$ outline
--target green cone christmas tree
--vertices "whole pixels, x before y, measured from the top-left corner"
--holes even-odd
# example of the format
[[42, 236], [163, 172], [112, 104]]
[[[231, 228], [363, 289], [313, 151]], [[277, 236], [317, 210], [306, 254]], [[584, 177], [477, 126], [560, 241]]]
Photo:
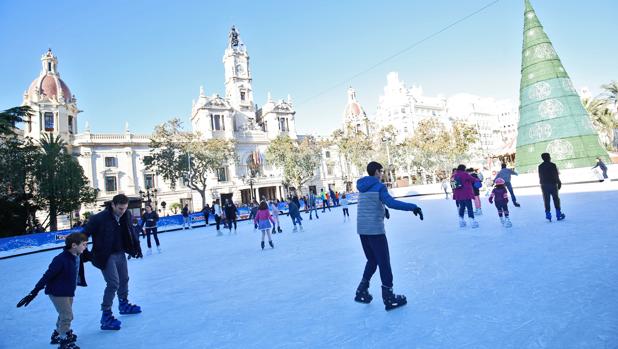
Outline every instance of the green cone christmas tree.
[[572, 83], [529, 1], [525, 0], [524, 29], [520, 91], [520, 117], [516, 153], [516, 169], [521, 172], [534, 172], [541, 161], [540, 154], [546, 152], [550, 153], [554, 162], [562, 169], [594, 166], [596, 156], [608, 160], [607, 153], [600, 144], [598, 136], [583, 105]]

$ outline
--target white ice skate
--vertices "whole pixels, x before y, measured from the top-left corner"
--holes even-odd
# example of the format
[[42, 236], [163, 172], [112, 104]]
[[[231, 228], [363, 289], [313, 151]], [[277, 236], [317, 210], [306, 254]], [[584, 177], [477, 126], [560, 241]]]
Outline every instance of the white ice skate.
[[298, 230], [296, 226], [294, 226], [293, 231], [294, 232], [298, 232]]
[[481, 208], [477, 208], [475, 212], [476, 213], [474, 214], [479, 216], [483, 214], [482, 211], [482, 209]]
[[147, 255], [152, 255], [152, 249], [150, 248], [148, 248], [146, 254]]
[[304, 232], [304, 230], [303, 226], [300, 226], [300, 231], [303, 232]]
[[507, 217], [506, 216], [504, 226], [507, 228], [511, 228], [512, 226], [512, 224], [509, 218]]
[[478, 220], [477, 222], [474, 218], [471, 222], [471, 227], [474, 228], [479, 228], [479, 225]]
[[157, 246], [158, 253], [161, 253], [162, 251], [163, 250], [159, 247], [161, 246]]
[[464, 219], [460, 219], [460, 220], [459, 224], [460, 228], [465, 228], [466, 226], [466, 221]]
[[505, 222], [505, 218], [503, 217], [499, 217], [502, 225], [504, 226]]

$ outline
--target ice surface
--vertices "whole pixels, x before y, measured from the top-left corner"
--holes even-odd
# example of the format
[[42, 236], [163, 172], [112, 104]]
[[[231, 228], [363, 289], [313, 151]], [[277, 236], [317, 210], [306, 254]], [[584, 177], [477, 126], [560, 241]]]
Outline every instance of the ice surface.
[[[536, 187], [517, 191], [522, 208], [510, 207], [513, 228], [502, 228], [495, 210], [484, 197], [479, 229], [459, 228], [454, 203], [439, 196], [405, 199], [419, 204], [426, 214], [423, 223], [410, 213], [391, 210], [391, 219], [386, 223], [396, 292], [406, 294], [409, 305], [386, 313], [380, 298], [379, 274], [374, 275], [370, 290], [375, 300], [367, 306], [352, 301], [365, 263], [356, 230], [356, 206], [350, 206], [351, 222], [344, 223], [340, 207], [311, 220], [303, 213], [305, 232], [292, 233], [290, 218], [282, 217], [284, 233], [274, 235], [275, 249], [260, 250], [260, 237], [248, 222], [240, 223], [237, 235], [222, 229], [223, 236], [216, 236], [214, 226], [159, 235], [164, 253], [129, 261], [131, 301], [143, 307], [143, 314], [118, 316], [116, 300], [113, 311], [123, 323], [120, 332], [99, 330], [99, 308], [105, 283], [99, 271], [87, 263], [86, 278], [90, 286], [78, 289], [74, 303], [73, 327], [83, 348], [471, 348], [618, 348], [618, 229], [616, 225], [617, 183], [564, 186], [561, 196], [566, 221], [549, 223], [544, 220], [543, 203]], [[14, 305], [32, 289], [58, 250], [0, 261], [0, 316], [2, 329], [0, 348], [51, 348], [48, 341], [58, 315], [43, 292], [25, 309]]]

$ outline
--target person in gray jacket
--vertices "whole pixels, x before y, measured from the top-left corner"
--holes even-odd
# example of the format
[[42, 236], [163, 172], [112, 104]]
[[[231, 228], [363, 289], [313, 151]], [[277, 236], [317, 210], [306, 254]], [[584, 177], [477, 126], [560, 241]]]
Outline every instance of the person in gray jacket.
[[520, 204], [517, 202], [516, 197], [513, 191], [513, 188], [511, 182], [511, 176], [513, 175], [517, 176], [519, 174], [512, 169], [507, 168], [507, 167], [506, 163], [502, 163], [501, 166], [501, 170], [499, 171], [494, 179], [494, 183], [497, 178], [501, 178], [505, 181], [505, 185], [511, 196], [513, 203], [514, 207], [520, 207]]
[[361, 244], [367, 260], [362, 279], [356, 291], [355, 301], [362, 303], [370, 303], [374, 297], [368, 292], [370, 279], [379, 266], [382, 285], [382, 295], [386, 311], [405, 305], [407, 301], [405, 295], [397, 295], [393, 293], [393, 278], [391, 269], [388, 242], [385, 235], [384, 218], [389, 218], [385, 206], [399, 210], [411, 211], [423, 220], [422, 210], [417, 205], [396, 200], [389, 194], [386, 187], [381, 181], [383, 173], [383, 166], [376, 162], [370, 162], [367, 166], [367, 171], [369, 175], [359, 179], [356, 184], [359, 191], [357, 214], [357, 232], [360, 236]]

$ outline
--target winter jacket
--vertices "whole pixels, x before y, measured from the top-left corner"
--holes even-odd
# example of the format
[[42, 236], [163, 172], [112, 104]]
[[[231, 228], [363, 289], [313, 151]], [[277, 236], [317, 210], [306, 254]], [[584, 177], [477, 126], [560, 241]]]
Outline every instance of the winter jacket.
[[147, 228], [152, 227], [156, 227], [159, 219], [159, 215], [154, 211], [150, 212], [152, 213], [144, 213], [142, 217], [143, 225]]
[[405, 202], [394, 199], [389, 193], [385, 185], [379, 181], [379, 179], [373, 176], [367, 176], [360, 178], [357, 182], [357, 187], [359, 191], [357, 214], [357, 233], [361, 235], [378, 235], [385, 234], [384, 221], [385, 209], [385, 205], [391, 208], [399, 210], [411, 211], [418, 207], [414, 204]]
[[219, 216], [223, 215], [222, 214], [222, 211], [220, 205], [218, 204], [216, 204], [212, 206], [211, 211], [214, 215]]
[[[132, 217], [130, 212], [126, 211], [121, 218], [117, 222], [110, 207], [91, 217], [83, 232], [87, 236], [92, 238], [93, 243], [91, 252], [85, 251], [85, 254], [91, 254], [92, 264], [99, 269], [104, 269], [111, 254], [117, 252], [124, 252], [132, 256], [137, 256], [141, 251], [139, 237], [132, 227]], [[120, 251], [117, 250], [120, 246]]]
[[497, 174], [495, 178], [494, 179], [494, 183], [497, 178], [501, 178], [506, 182], [511, 182], [511, 176], [513, 175], [517, 176], [519, 174], [518, 173], [511, 169], [507, 168], [502, 168]]
[[346, 198], [342, 198], [341, 200], [340, 198], [340, 203], [343, 208], [347, 208], [349, 205], [348, 199]]
[[461, 187], [453, 189], [453, 200], [464, 200], [473, 199], [474, 197], [473, 183], [479, 181], [477, 178], [475, 178], [465, 171], [457, 170], [453, 176], [451, 181], [457, 181], [461, 183]]
[[268, 209], [264, 210], [258, 210], [258, 211], [254, 219], [254, 223], [256, 223], [256, 224], [260, 221], [269, 220], [274, 223], [274, 220], [270, 213]]
[[227, 219], [235, 220], [237, 217], [237, 207], [233, 203], [229, 205], [226, 205], [225, 208], [225, 215]]
[[289, 213], [290, 217], [300, 217], [300, 213], [299, 208], [293, 201], [288, 203]]
[[539, 179], [541, 185], [556, 185], [559, 187], [561, 186], [561, 182], [559, 177], [559, 173], [556, 165], [550, 161], [545, 161], [538, 166]]
[[604, 161], [599, 160], [598, 162], [597, 160], [597, 164], [593, 167], [593, 169], [599, 167], [602, 171], [606, 171], [607, 170], [607, 166], [602, 162]]
[[[87, 286], [85, 279], [84, 267], [82, 258], [73, 255], [67, 250], [65, 250], [54, 257], [47, 270], [42, 277], [37, 283], [33, 291], [38, 292], [45, 287], [45, 294], [60, 297], [74, 297], [76, 286]], [[79, 260], [79, 272], [76, 264]]]
[[492, 203], [495, 201], [496, 204], [503, 204], [508, 203], [508, 193], [507, 189], [503, 186], [500, 186], [493, 189], [489, 198], [489, 202]]
[[189, 211], [188, 207], [183, 207], [182, 211], [181, 212], [182, 216], [184, 217], [188, 217], [189, 215]]

